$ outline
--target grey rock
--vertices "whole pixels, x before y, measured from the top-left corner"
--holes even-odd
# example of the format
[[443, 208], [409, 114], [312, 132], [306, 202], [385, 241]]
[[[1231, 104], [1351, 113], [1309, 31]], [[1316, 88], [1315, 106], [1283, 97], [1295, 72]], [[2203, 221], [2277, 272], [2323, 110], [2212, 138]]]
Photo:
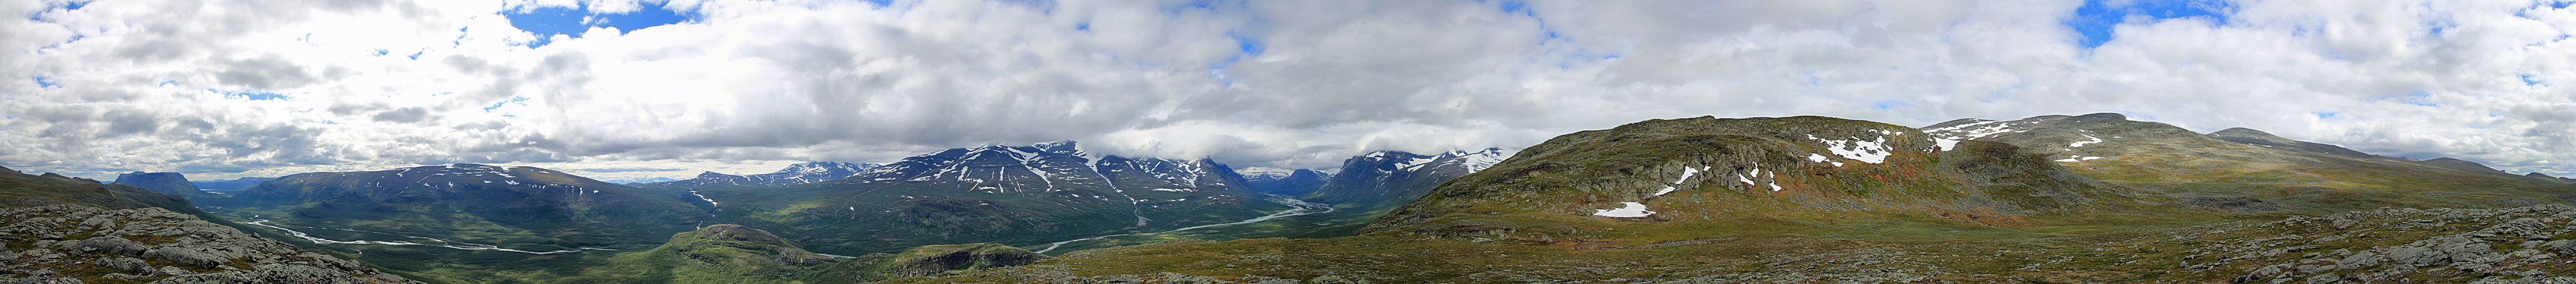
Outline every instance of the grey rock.
[[130, 256], [138, 255], [148, 249], [148, 246], [123, 238], [114, 236], [101, 236], [78, 241], [56, 243], [57, 246], [65, 251], [75, 253], [104, 253], [117, 255]]
[[[51, 205], [35, 207], [0, 208], [0, 215], [17, 217], [0, 224], [0, 241], [35, 243], [36, 247], [0, 255], [9, 261], [0, 261], [0, 283], [30, 283], [132, 282], [162, 277], [149, 283], [417, 283], [349, 261], [312, 253], [292, 245], [247, 234], [191, 216], [157, 208], [111, 210], [70, 205]], [[51, 277], [57, 268], [77, 269], [112, 269], [123, 272], [97, 275], [68, 275], [79, 279]], [[178, 267], [150, 265], [156, 260], [168, 260], [193, 269], [221, 269], [211, 273], [202, 273]], [[81, 240], [59, 240], [66, 234], [99, 235]]]
[[101, 261], [99, 264], [103, 266], [140, 274], [154, 274], [157, 272], [151, 265], [147, 264], [142, 260], [129, 257], [120, 257]]

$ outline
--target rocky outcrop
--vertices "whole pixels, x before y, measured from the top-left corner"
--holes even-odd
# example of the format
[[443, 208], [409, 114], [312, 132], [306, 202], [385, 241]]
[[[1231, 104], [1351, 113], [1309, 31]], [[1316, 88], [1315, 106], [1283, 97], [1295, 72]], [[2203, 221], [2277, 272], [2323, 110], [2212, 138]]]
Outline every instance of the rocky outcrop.
[[[2217, 226], [2171, 237], [2177, 241], [2241, 230], [2304, 232], [2267, 238], [2221, 238], [2190, 252], [2231, 257], [2190, 263], [2183, 269], [2204, 269], [2229, 266], [2256, 267], [2234, 279], [2241, 283], [2421, 283], [2444, 282], [2505, 283], [2576, 283], [2576, 277], [2569, 277], [2565, 260], [2576, 256], [2576, 207], [2548, 205], [2541, 206], [2480, 210], [2442, 209], [2388, 209], [2354, 212], [2317, 217], [2296, 217], [2281, 221]], [[2371, 241], [2389, 242], [2393, 244], [2375, 244]]]
[[[765, 231], [729, 224], [719, 224], [705, 227], [700, 230], [675, 234], [671, 241], [665, 245], [665, 249], [681, 252], [699, 263], [724, 263], [728, 265], [755, 265], [766, 267], [784, 267], [803, 268], [832, 262], [832, 258], [806, 251], [786, 240]], [[738, 249], [748, 253], [714, 253], [719, 249]]]
[[898, 277], [914, 277], [934, 275], [943, 272], [955, 270], [970, 270], [1027, 265], [1046, 259], [1043, 255], [1014, 247], [987, 243], [978, 244], [925, 246], [916, 248], [879, 260], [888, 264], [889, 269], [884, 272], [887, 276]]
[[312, 253], [282, 242], [261, 238], [187, 215], [156, 208], [113, 210], [71, 205], [51, 205], [34, 207], [0, 208], [0, 216], [10, 216], [0, 227], [0, 279], [0, 283], [144, 283], [418, 283], [372, 269], [353, 261]]

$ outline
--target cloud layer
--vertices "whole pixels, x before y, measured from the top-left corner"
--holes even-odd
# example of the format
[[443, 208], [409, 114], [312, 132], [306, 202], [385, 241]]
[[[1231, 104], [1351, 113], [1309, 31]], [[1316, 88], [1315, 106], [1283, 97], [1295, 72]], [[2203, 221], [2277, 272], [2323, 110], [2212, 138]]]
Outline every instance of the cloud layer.
[[[788, 160], [885, 161], [942, 148], [1078, 139], [1095, 152], [1154, 157], [1209, 157], [1246, 167], [1329, 168], [1348, 155], [1377, 150], [1437, 151], [1530, 145], [1559, 134], [1654, 118], [1824, 115], [1918, 126], [1952, 119], [2116, 112], [2202, 131], [2244, 127], [2381, 154], [2472, 159], [2507, 170], [2576, 175], [2576, 92], [2556, 86], [2576, 81], [2568, 34], [2576, 19], [2565, 3], [2518, 1], [1562, 1], [1164, 1], [623, 1], [189, 1], [0, 2], [0, 35], [0, 166], [99, 177], [133, 169], [221, 177], [465, 162], [550, 165], [606, 178], [683, 177], [701, 170], [760, 172]], [[628, 30], [599, 26], [577, 34], [537, 34], [517, 28], [503, 15], [550, 8], [609, 14], [653, 9], [690, 16], [685, 22]]]

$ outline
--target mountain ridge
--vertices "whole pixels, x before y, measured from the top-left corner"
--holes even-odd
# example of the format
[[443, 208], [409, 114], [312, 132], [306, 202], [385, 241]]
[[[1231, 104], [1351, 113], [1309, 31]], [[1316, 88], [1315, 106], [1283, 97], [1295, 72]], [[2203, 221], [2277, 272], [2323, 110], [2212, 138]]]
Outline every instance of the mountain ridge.
[[851, 176], [882, 165], [869, 163], [829, 162], [801, 162], [770, 173], [747, 175], [735, 175], [712, 172], [703, 172], [690, 179], [660, 182], [643, 183], [648, 186], [687, 187], [710, 186], [780, 186], [813, 183], [834, 180]]

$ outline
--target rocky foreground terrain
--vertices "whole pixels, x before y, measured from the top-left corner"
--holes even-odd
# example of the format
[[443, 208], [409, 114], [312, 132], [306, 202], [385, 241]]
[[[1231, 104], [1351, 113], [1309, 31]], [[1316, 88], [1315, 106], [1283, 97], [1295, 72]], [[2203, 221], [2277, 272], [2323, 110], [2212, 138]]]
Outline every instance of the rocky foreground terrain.
[[51, 205], [0, 209], [0, 254], [0, 283], [418, 283], [369, 268], [359, 263], [305, 251], [292, 245], [247, 234], [233, 228], [209, 223], [195, 217], [158, 208], [111, 210], [71, 205]]

